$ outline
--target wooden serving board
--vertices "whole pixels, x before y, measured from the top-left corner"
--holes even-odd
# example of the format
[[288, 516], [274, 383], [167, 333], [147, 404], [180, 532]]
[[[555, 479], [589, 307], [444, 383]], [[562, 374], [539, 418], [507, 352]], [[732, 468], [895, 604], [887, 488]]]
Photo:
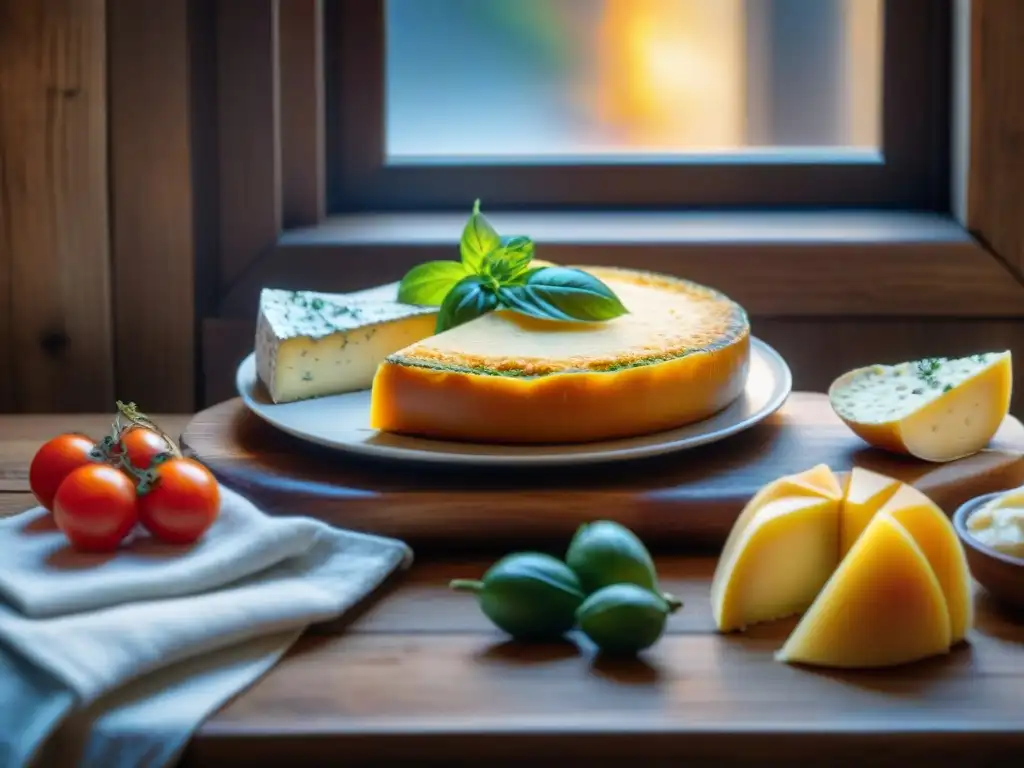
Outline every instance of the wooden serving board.
[[241, 492], [272, 514], [312, 516], [343, 527], [397, 537], [422, 550], [504, 551], [512, 547], [563, 548], [580, 523], [602, 518], [615, 519], [631, 528], [656, 550], [720, 548], [742, 507], [760, 487], [781, 475], [801, 471], [823, 461], [838, 472], [860, 465], [910, 482], [933, 498], [948, 513], [973, 496], [1024, 484], [1024, 425], [1008, 416], [988, 451], [949, 464], [931, 464], [870, 449], [837, 419], [823, 394], [794, 393], [780, 411], [757, 427], [714, 444], [648, 460], [566, 469], [473, 469], [373, 461], [321, 448], [284, 434], [253, 416], [237, 398], [198, 413], [185, 428], [181, 439], [183, 449], [205, 463], [225, 485]]

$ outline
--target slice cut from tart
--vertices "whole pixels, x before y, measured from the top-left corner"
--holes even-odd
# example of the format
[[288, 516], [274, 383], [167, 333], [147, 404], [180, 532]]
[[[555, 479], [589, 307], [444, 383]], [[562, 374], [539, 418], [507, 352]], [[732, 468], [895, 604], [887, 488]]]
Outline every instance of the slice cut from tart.
[[750, 329], [745, 310], [718, 291], [687, 281], [628, 269], [582, 267], [611, 287], [629, 313], [605, 322], [590, 323], [543, 320], [508, 311], [493, 312], [416, 343], [388, 356], [378, 369], [373, 384], [370, 427], [385, 431], [433, 438], [488, 443], [577, 443], [642, 435], [698, 422], [729, 406], [743, 391], [749, 368]]

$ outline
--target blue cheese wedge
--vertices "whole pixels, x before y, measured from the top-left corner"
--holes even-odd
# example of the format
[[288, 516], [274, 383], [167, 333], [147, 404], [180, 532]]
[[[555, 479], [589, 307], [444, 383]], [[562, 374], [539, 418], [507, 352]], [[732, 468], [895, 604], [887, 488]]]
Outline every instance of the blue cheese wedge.
[[434, 334], [437, 308], [398, 303], [396, 283], [358, 292], [341, 294], [265, 289], [261, 292], [255, 343], [256, 372], [275, 404], [369, 389], [378, 365], [389, 355]]
[[856, 434], [874, 446], [936, 462], [949, 461], [976, 453], [985, 447], [998, 430], [1009, 409], [1012, 386], [1012, 353], [1005, 351], [984, 353], [961, 358], [931, 358], [890, 365], [876, 365], [851, 371], [833, 382], [828, 393], [833, 410]]

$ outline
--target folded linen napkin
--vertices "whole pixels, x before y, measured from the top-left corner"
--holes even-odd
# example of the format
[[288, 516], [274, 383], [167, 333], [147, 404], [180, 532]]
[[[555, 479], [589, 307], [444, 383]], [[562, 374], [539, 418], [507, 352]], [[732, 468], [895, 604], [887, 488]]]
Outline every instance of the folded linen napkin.
[[[223, 487], [220, 519], [198, 545], [186, 550], [161, 546], [142, 537], [112, 556], [74, 554], [40, 507], [0, 522], [0, 702], [0, 766], [25, 766], [47, 739], [52, 740], [40, 758], [44, 766], [162, 766], [173, 760], [192, 732], [211, 711], [265, 672], [309, 624], [338, 617], [411, 560], [411, 551], [399, 541], [339, 530], [305, 518], [269, 518], [237, 494]], [[157, 699], [163, 712], [174, 711], [174, 718], [153, 718]], [[64, 722], [70, 734], [54, 734]]]

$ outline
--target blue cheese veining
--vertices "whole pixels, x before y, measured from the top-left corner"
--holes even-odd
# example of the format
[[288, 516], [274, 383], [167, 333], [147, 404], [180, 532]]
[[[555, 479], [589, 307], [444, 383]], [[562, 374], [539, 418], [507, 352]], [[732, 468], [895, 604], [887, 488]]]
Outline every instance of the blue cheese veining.
[[839, 415], [866, 423], [885, 423], [907, 416], [971, 378], [1010, 353], [983, 353], [961, 358], [929, 358], [892, 365], [876, 365], [863, 369], [843, 387], [832, 394], [833, 405]]
[[366, 389], [370, 388], [378, 365], [389, 355], [434, 333], [437, 308], [405, 304], [396, 301], [397, 287], [393, 284], [351, 294], [337, 294], [269, 289], [261, 291], [255, 343], [256, 371], [275, 404]]
[[836, 414], [859, 436], [876, 447], [908, 454], [927, 461], [944, 462], [968, 456], [983, 449], [996, 434], [1008, 411], [1012, 392], [1012, 360], [1010, 351], [981, 353], [959, 358], [929, 358], [890, 365], [876, 365], [852, 371], [838, 378], [829, 389], [830, 402]]

